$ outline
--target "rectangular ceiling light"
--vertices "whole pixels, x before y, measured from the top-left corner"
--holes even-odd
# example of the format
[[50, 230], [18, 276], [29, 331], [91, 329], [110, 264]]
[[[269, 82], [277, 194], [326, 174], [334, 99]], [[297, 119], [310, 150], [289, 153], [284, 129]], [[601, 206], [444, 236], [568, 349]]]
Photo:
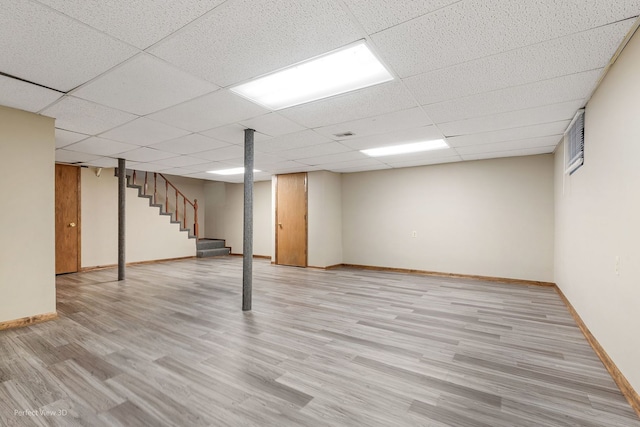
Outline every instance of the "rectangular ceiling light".
[[368, 48], [364, 41], [349, 46], [297, 64], [237, 86], [230, 88], [230, 90], [256, 103], [273, 110], [277, 110], [352, 91], [392, 80], [393, 76], [389, 72]]
[[[206, 173], [209, 173], [221, 175], [231, 175], [244, 174], [244, 167], [239, 167], [237, 168], [227, 169], [223, 170], [213, 171], [209, 171]], [[253, 171], [254, 173], [262, 171], [254, 169]]]
[[406, 144], [382, 147], [370, 149], [360, 150], [364, 154], [375, 157], [413, 153], [418, 152], [449, 148], [448, 144], [442, 139], [438, 139], [436, 140], [432, 140]]

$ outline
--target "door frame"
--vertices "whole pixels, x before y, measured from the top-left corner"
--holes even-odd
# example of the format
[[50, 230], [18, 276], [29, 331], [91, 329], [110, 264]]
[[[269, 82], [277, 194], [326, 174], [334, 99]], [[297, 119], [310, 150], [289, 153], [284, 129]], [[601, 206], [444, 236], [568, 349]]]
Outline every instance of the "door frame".
[[308, 267], [308, 203], [308, 172], [296, 172], [292, 173], [275, 175], [275, 246], [275, 265], [284, 265], [279, 263], [278, 238], [279, 234], [278, 219], [278, 187], [278, 178], [282, 175], [293, 175], [303, 173], [304, 175], [305, 208], [304, 216], [305, 218], [305, 257], [304, 268]]
[[[54, 169], [58, 165], [66, 167], [72, 167], [77, 169], [77, 223], [76, 228], [77, 226], [77, 251], [76, 268], [76, 272], [81, 272], [81, 229], [82, 231], [81, 222], [81, 178], [82, 168], [79, 166], [71, 165], [60, 163], [55, 163]], [[59, 274], [65, 274], [64, 272]], [[55, 202], [57, 205], [57, 200]]]

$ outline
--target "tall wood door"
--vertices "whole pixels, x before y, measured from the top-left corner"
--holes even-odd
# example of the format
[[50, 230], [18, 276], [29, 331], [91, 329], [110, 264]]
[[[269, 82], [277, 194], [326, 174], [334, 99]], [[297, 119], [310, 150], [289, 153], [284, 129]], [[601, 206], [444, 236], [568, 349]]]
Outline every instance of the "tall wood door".
[[80, 196], [79, 192], [80, 180], [80, 167], [56, 164], [55, 169], [55, 215], [56, 233], [55, 237], [56, 245], [56, 274], [76, 272], [80, 269]]
[[303, 267], [307, 267], [307, 173], [302, 173], [277, 175], [276, 194], [276, 264]]

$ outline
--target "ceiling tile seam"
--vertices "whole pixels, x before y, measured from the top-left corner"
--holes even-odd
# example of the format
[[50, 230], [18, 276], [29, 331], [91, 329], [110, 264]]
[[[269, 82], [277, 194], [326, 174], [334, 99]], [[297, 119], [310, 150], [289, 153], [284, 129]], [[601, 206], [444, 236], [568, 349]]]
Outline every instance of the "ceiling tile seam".
[[[97, 136], [116, 128], [124, 125], [140, 118], [141, 116], [131, 113], [125, 111], [117, 108], [107, 106], [96, 102], [73, 96], [74, 95], [65, 94], [45, 108], [38, 111], [37, 114], [46, 115], [42, 112], [47, 108], [49, 108], [61, 102], [68, 97], [72, 97], [75, 99], [105, 108], [117, 111], [128, 115], [135, 116], [133, 119], [106, 130], [99, 133], [89, 135], [93, 136]], [[59, 128], [59, 129], [68, 131], [76, 133], [84, 133], [69, 129]]]
[[[484, 134], [490, 134], [510, 130], [522, 129], [527, 128], [532, 128], [543, 125], [558, 123], [558, 124], [564, 122], [571, 120], [571, 118], [563, 120], [555, 120], [548, 122], [542, 123], [530, 124], [522, 126], [516, 126], [512, 128], [505, 129], [493, 130], [481, 132], [474, 132], [469, 134], [455, 135], [450, 135], [446, 138], [452, 138], [469, 136], [471, 135], [476, 136], [481, 136]], [[551, 136], [556, 135], [555, 134], [539, 136], [542, 137], [547, 136]], [[532, 139], [530, 138], [521, 138], [517, 140], [526, 139]]]
[[479, 57], [437, 68], [431, 69], [425, 72], [408, 75], [402, 77], [403, 79], [415, 77], [438, 71], [442, 71], [465, 64], [471, 64], [478, 61], [502, 55], [523, 49], [525, 49], [549, 42], [566, 38], [580, 34], [589, 32], [594, 30], [612, 25], [629, 20], [638, 19], [639, 15], [637, 16], [631, 17], [608, 23], [561, 36], [547, 39], [534, 43], [522, 45], [488, 55]]
[[115, 40], [128, 46], [140, 52], [141, 49], [104, 31], [92, 26], [85, 22], [64, 13], [48, 5], [37, 0], [28, 0], [35, 3], [39, 6], [43, 7], [59, 15], [76, 22], [87, 28], [88, 28], [106, 36], [113, 40]]
[[528, 82], [515, 85], [507, 86], [487, 91], [479, 92], [468, 95], [463, 96], [425, 104], [420, 104], [423, 106], [436, 106], [439, 104], [455, 101], [462, 100], [480, 95], [484, 95], [497, 92], [503, 91], [509, 89], [524, 87], [543, 82], [547, 82], [558, 79], [592, 72], [604, 70], [604, 67], [595, 68], [581, 71], [557, 76]]
[[419, 19], [425, 16], [435, 13], [453, 6], [464, 1], [465, 0], [459, 0], [438, 8], [406, 20], [398, 23], [377, 31], [370, 33], [371, 36], [375, 35], [395, 27], [401, 25], [405, 24], [414, 20]]
[[345, 0], [336, 0], [340, 5], [343, 10], [349, 17], [352, 22], [357, 28], [359, 32], [363, 35], [363, 38], [374, 55], [392, 75], [395, 80], [400, 80], [400, 76], [393, 67], [384, 60], [376, 44], [373, 40], [370, 34], [369, 34], [353, 12], [350, 7], [346, 4]]
[[54, 91], [60, 94], [62, 96], [69, 92], [67, 92], [44, 85], [39, 83], [35, 82], [19, 77], [0, 71], [0, 76], [6, 77], [10, 79], [16, 80], [21, 82], [29, 84], [53, 91]]
[[[623, 39], [619, 46], [610, 59], [607, 65], [603, 69], [603, 71], [592, 89], [586, 98], [585, 105], [589, 101], [601, 84], [611, 68], [615, 63], [620, 55], [636, 32], [637, 32], [640, 27], [640, 15], [637, 15], [636, 17], [628, 19], [636, 19], [636, 20]], [[625, 20], [621, 20], [620, 22]]]
[[[476, 116], [468, 118], [463, 119], [451, 120], [437, 123], [441, 125], [463, 122], [470, 120], [473, 120], [513, 113], [526, 112], [524, 111], [535, 109], [554, 106], [572, 102], [582, 101], [582, 105], [577, 109], [583, 108], [586, 103], [584, 98], [576, 98], [574, 99], [546, 104], [539, 106], [533, 107], [529, 107], [513, 110], [509, 110], [504, 112], [498, 113], [493, 113], [482, 116]], [[500, 130], [515, 129], [523, 126], [516, 126], [511, 128], [498, 129]], [[458, 136], [469, 135], [474, 133], [467, 134], [453, 135], [454, 136]], [[538, 124], [553, 123], [551, 122], [537, 123]], [[571, 117], [573, 119], [573, 113]], [[524, 125], [529, 126], [531, 125]]]
[[[168, 34], [159, 40], [146, 47], [142, 50], [147, 53], [151, 54], [152, 53], [147, 51], [154, 48], [159, 44], [168, 40], [174, 37], [183, 31], [188, 27], [197, 22], [207, 18], [209, 15], [213, 14], [216, 10], [230, 1], [231, 0], [224, 0], [219, 4], [215, 6], [211, 9], [196, 17], [190, 21], [186, 23], [181, 27]], [[211, 83], [218, 84], [213, 82]], [[186, 71], [187, 70], [181, 70]]]
[[[552, 154], [555, 150], [558, 144], [555, 145], [551, 145], [545, 146], [524, 148], [508, 150], [501, 150], [489, 152], [476, 153], [472, 154], [464, 154], [460, 156], [464, 159], [462, 160], [468, 160], [464, 158], [468, 156], [488, 155], [492, 155], [500, 153], [509, 153], [520, 152], [525, 150], [544, 149], [553, 149], [550, 153], [527, 154], [520, 154], [523, 156]], [[469, 159], [472, 160], [489, 160], [498, 159], [501, 157], [492, 157], [485, 159]]]
[[[317, 130], [327, 127], [341, 126], [351, 122], [364, 120], [382, 117], [387, 115], [401, 112], [405, 112], [417, 108], [423, 109], [421, 107], [418, 103], [418, 105], [390, 112], [368, 116], [360, 118], [353, 120], [348, 120], [343, 122], [333, 123], [326, 125], [318, 126], [311, 128], [307, 128], [307, 129], [316, 131]], [[337, 142], [349, 141], [355, 138], [347, 137], [336, 137], [334, 133], [334, 136], [328, 137]], [[353, 134], [354, 137], [358, 138], [357, 134]], [[381, 134], [390, 133], [388, 132], [382, 132]], [[343, 131], [346, 132], [350, 130], [346, 129]], [[425, 112], [425, 116], [430, 119]], [[433, 121], [430, 122], [433, 123]]]

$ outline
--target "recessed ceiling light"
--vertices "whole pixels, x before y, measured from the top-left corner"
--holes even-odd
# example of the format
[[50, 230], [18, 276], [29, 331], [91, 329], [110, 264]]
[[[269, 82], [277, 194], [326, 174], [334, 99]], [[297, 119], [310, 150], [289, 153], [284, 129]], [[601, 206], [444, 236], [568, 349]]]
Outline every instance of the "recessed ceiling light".
[[393, 76], [389, 72], [368, 48], [364, 41], [349, 46], [294, 65], [281, 70], [231, 88], [230, 90], [258, 104], [274, 110], [285, 108], [328, 97], [393, 80]]
[[438, 139], [436, 140], [432, 140], [406, 144], [382, 147], [370, 149], [360, 150], [363, 153], [370, 156], [375, 157], [403, 154], [449, 148], [448, 144], [442, 139]]
[[[244, 174], [244, 167], [237, 167], [239, 168], [234, 168], [222, 170], [214, 171], [209, 171], [206, 173], [209, 173], [221, 175], [229, 175]], [[262, 171], [254, 169], [253, 171], [254, 173]]]

